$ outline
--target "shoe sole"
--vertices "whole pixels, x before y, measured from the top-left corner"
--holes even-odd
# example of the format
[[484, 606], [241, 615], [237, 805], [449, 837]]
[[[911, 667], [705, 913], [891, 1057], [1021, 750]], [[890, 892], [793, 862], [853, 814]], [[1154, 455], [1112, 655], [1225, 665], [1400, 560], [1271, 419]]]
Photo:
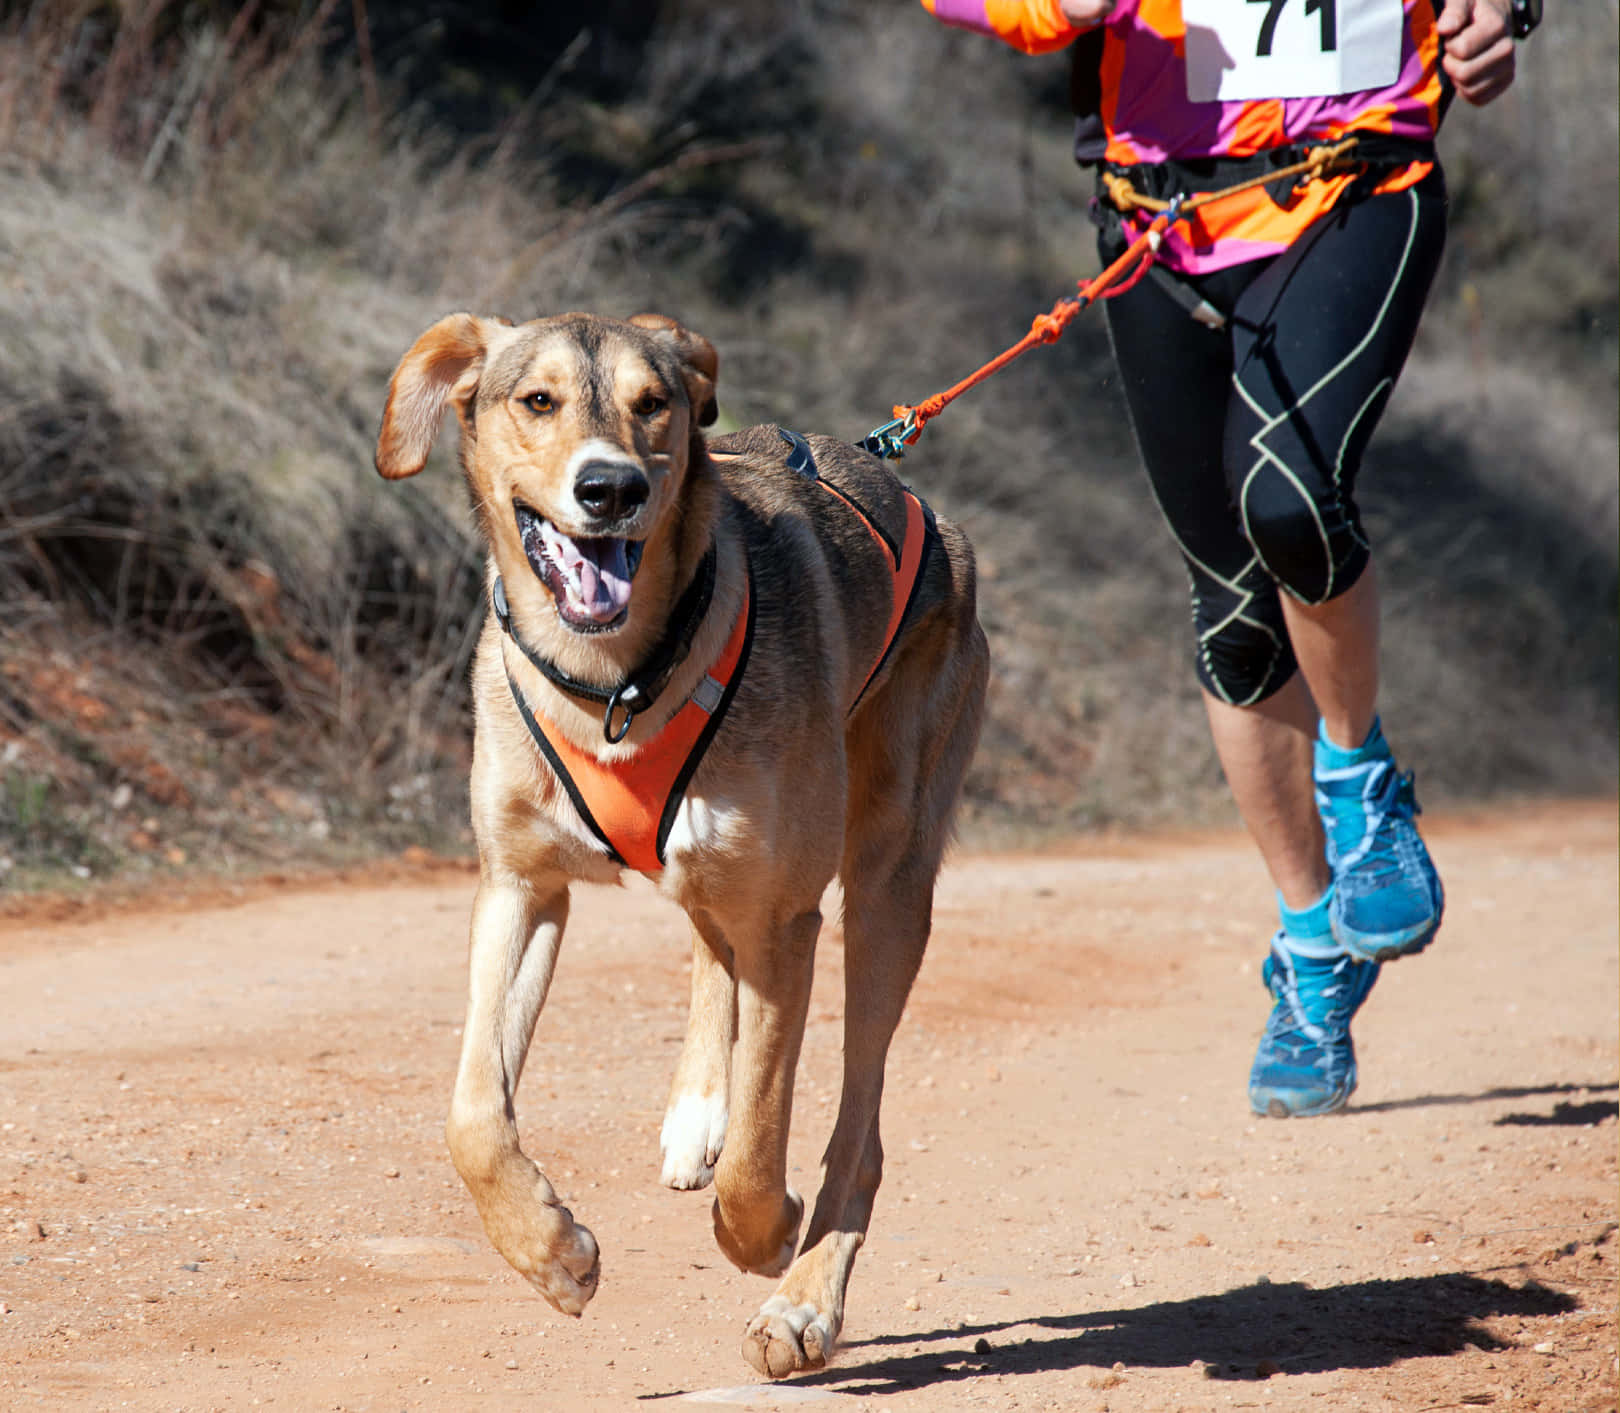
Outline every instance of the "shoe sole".
[[1387, 934], [1359, 934], [1346, 928], [1336, 919], [1330, 919], [1331, 930], [1335, 941], [1357, 960], [1365, 962], [1385, 963], [1420, 952], [1428, 947], [1437, 933], [1441, 920], [1438, 916], [1432, 921], [1399, 933]]
[[1291, 1107], [1276, 1095], [1271, 1096], [1262, 1106], [1251, 1092], [1250, 1098], [1251, 1108], [1255, 1116], [1273, 1119], [1305, 1118], [1329, 1115], [1343, 1110], [1348, 1105], [1352, 1090], [1340, 1096], [1333, 1096], [1329, 1100], [1308, 1107]]

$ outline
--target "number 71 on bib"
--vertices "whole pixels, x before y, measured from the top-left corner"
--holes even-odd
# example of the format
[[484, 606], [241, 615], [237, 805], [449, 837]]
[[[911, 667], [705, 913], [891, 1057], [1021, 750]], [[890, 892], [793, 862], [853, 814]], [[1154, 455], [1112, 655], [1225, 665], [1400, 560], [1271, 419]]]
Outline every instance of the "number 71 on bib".
[[1195, 102], [1334, 96], [1388, 87], [1399, 75], [1404, 24], [1402, 0], [1182, 0], [1188, 98]]

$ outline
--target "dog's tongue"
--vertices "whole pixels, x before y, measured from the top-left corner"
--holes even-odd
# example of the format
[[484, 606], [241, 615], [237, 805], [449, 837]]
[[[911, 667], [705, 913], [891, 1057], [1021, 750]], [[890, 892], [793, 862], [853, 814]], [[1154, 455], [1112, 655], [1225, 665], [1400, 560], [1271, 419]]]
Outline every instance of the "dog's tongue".
[[560, 572], [569, 610], [576, 615], [597, 623], [609, 623], [623, 613], [628, 604], [631, 591], [631, 576], [628, 558], [628, 540], [609, 537], [583, 537], [575, 539], [563, 534], [548, 522], [542, 522], [541, 529], [548, 557]]

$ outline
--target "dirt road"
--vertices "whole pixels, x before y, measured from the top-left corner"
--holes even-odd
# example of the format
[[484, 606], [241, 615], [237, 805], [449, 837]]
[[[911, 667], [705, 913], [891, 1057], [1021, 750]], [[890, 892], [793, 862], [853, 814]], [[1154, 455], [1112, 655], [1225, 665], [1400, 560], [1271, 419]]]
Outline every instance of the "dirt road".
[[[1266, 1005], [1257, 974], [1270, 919], [1260, 869], [1240, 837], [1092, 843], [1054, 854], [955, 858], [940, 888], [933, 945], [889, 1069], [886, 1182], [852, 1288], [843, 1348], [833, 1368], [775, 1389], [758, 1385], [738, 1353], [743, 1325], [769, 1286], [734, 1272], [712, 1246], [708, 1196], [659, 1188], [657, 1133], [684, 1012], [685, 923], [645, 885], [582, 892], [520, 1097], [525, 1140], [604, 1247], [602, 1290], [580, 1322], [554, 1315], [489, 1249], [444, 1152], [440, 1125], [458, 1042], [470, 875], [254, 895], [244, 902], [0, 928], [0, 1406], [9, 1408], [546, 1410], [867, 1404], [890, 1413], [967, 1409], [1613, 1409], [1616, 1401], [1617, 824], [1613, 804], [1434, 822], [1430, 832], [1449, 890], [1448, 924], [1431, 952], [1387, 969], [1357, 1026], [1363, 1086], [1343, 1117], [1261, 1122], [1248, 1115], [1243, 1080]], [[799, 1083], [793, 1150], [796, 1186], [812, 1191], [838, 1088], [840, 951], [828, 928]]]

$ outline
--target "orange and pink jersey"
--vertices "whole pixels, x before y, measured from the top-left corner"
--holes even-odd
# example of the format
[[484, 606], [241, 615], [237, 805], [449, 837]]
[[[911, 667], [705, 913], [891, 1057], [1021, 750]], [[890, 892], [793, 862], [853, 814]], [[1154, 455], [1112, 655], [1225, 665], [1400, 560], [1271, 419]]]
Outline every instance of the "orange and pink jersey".
[[[1203, 24], [1188, 25], [1182, 0], [1118, 0], [1105, 24], [1100, 76], [1107, 161], [1123, 165], [1215, 157], [1243, 158], [1264, 150], [1309, 141], [1333, 141], [1352, 131], [1366, 131], [1429, 142], [1437, 131], [1442, 104], [1435, 0], [1336, 0], [1262, 0], [1237, 0], [1236, 11], [1250, 22], [1235, 60]], [[1388, 22], [1388, 80], [1355, 93], [1196, 99], [1189, 95], [1220, 81], [1220, 70], [1240, 72], [1253, 46], [1268, 57], [1280, 16], [1297, 28], [1281, 32], [1314, 35], [1320, 23], [1324, 48], [1337, 10], [1344, 25], [1343, 50], [1357, 42], [1352, 26], [1383, 4]], [[1311, 182], [1280, 207], [1261, 188], [1209, 206], [1176, 227], [1160, 255], [1165, 264], [1194, 274], [1280, 253], [1310, 224], [1334, 206], [1356, 175], [1347, 173]], [[926, 9], [948, 24], [987, 33], [1031, 54], [1069, 46], [1082, 32], [1068, 23], [1055, 0], [920, 0]], [[1417, 161], [1389, 172], [1376, 190], [1397, 191], [1413, 185], [1429, 173], [1431, 162]], [[1211, 0], [1186, 0], [1188, 14], [1205, 15]], [[1244, 93], [1264, 92], [1266, 79], [1250, 80]]]

